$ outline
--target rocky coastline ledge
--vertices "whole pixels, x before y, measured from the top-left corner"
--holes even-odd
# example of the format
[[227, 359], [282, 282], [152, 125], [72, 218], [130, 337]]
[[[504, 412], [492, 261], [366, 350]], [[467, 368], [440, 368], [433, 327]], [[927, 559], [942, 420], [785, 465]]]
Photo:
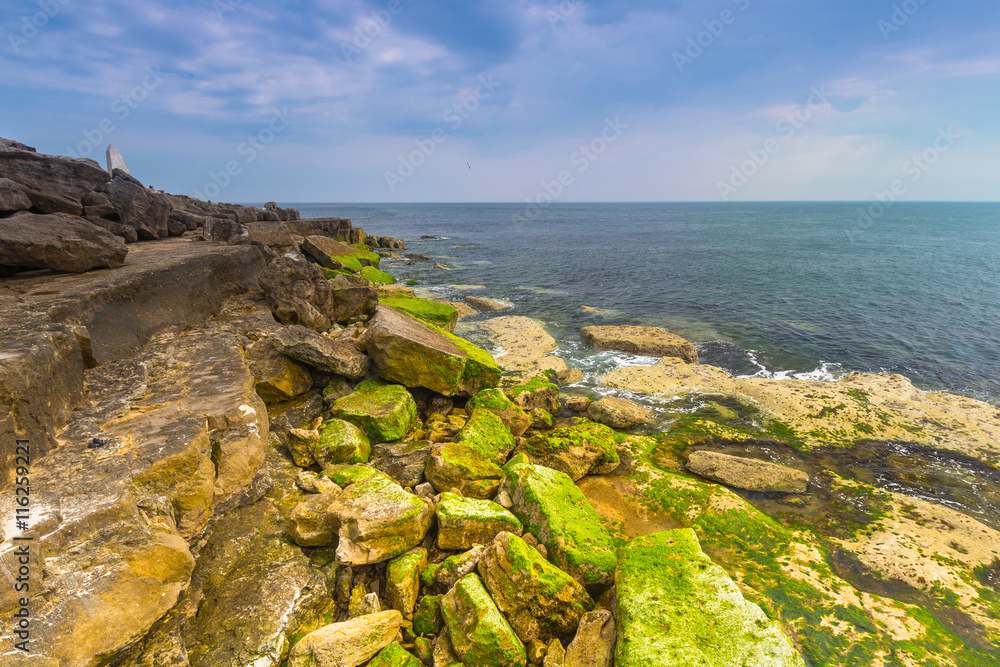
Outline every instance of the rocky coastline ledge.
[[[380, 268], [402, 259], [403, 241], [369, 235], [342, 218], [303, 220], [291, 209], [214, 204], [151, 190], [120, 168], [108, 172], [92, 161], [41, 155], [22, 144], [0, 139], [0, 538], [0, 664], [22, 667], [226, 667], [683, 666], [982, 666], [1000, 663], [1000, 410], [972, 399], [918, 391], [901, 376], [854, 374], [833, 383], [745, 379], [699, 363], [694, 345], [659, 329], [596, 326], [580, 333], [588, 345], [661, 356], [656, 366], [618, 370], [602, 380], [612, 396], [585, 396], [544, 326], [499, 302], [486, 320], [469, 306], [427, 300]], [[460, 317], [483, 338], [507, 353], [497, 358], [454, 332]]]

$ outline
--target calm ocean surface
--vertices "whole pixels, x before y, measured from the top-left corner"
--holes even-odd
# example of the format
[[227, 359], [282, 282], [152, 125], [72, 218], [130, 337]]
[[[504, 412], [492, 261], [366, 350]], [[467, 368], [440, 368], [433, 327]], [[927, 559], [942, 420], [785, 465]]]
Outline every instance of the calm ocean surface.
[[[516, 313], [542, 320], [561, 344], [561, 356], [592, 374], [645, 360], [583, 350], [577, 331], [585, 325], [629, 323], [662, 326], [697, 343], [704, 362], [744, 375], [832, 379], [848, 371], [901, 373], [925, 389], [941, 389], [1000, 403], [1000, 204], [897, 203], [877, 219], [859, 220], [859, 203], [761, 203], [757, 204], [557, 204], [542, 209], [530, 220], [523, 205], [294, 205], [306, 217], [346, 217], [370, 233], [406, 239], [408, 252], [425, 254], [455, 271], [434, 270], [431, 262], [387, 262], [384, 267], [400, 279], [415, 279], [419, 286], [456, 299], [472, 294], [513, 301]], [[475, 291], [450, 285], [485, 285], [488, 289]], [[608, 311], [598, 314], [583, 312], [583, 305]], [[421, 235], [442, 236], [445, 240], [420, 240]]]

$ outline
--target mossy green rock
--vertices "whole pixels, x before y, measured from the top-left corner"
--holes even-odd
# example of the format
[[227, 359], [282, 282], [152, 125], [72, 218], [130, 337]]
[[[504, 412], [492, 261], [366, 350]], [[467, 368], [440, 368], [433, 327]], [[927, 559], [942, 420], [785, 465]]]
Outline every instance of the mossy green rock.
[[450, 305], [403, 294], [392, 294], [380, 296], [380, 303], [397, 309], [421, 321], [447, 331], [452, 332], [458, 319], [458, 310]]
[[363, 465], [339, 465], [326, 468], [318, 477], [329, 479], [337, 485], [343, 487], [366, 480], [372, 477], [385, 474], [372, 467]]
[[426, 479], [440, 492], [458, 489], [464, 496], [479, 499], [488, 499], [494, 496], [504, 476], [503, 470], [498, 466], [478, 452], [469, 448], [462, 443], [445, 443], [434, 446], [425, 471]]
[[559, 390], [558, 386], [550, 382], [545, 377], [536, 376], [524, 383], [508, 389], [506, 393], [512, 401], [529, 413], [535, 409], [541, 409], [554, 415], [560, 411], [559, 396]]
[[417, 408], [413, 397], [405, 387], [398, 385], [387, 385], [375, 387], [368, 385], [363, 389], [359, 387], [355, 392], [334, 402], [331, 412], [334, 416], [351, 423], [360, 428], [375, 441], [381, 443], [402, 440], [414, 425], [417, 418]]
[[465, 577], [448, 593], [441, 598], [441, 608], [455, 651], [466, 665], [498, 667], [524, 667], [528, 661], [523, 645], [486, 590], [478, 576], [471, 574]]
[[382, 378], [411, 387], [423, 387], [447, 396], [463, 395], [471, 396], [483, 389], [497, 386], [501, 372], [494, 359], [486, 352], [473, 344], [446, 331], [424, 323], [392, 307], [380, 304], [376, 316], [365, 333], [365, 346]]
[[404, 620], [397, 610], [360, 617], [345, 622], [329, 625], [307, 635], [292, 647], [288, 660], [288, 667], [355, 667], [368, 661], [393, 641]]
[[499, 608], [506, 616], [521, 641], [526, 642], [537, 640], [546, 643], [556, 636], [567, 636], [575, 632], [583, 614], [593, 608], [593, 601], [579, 582], [543, 558], [539, 552], [520, 538], [509, 533], [501, 533], [488, 545], [479, 562], [478, 570], [484, 584]]
[[440, 613], [440, 596], [432, 595], [425, 595], [420, 601], [414, 614], [413, 623], [413, 630], [417, 635], [424, 636], [434, 635], [438, 633], [442, 626], [442, 621]]
[[422, 548], [417, 548], [392, 561], [387, 568], [386, 575], [386, 600], [390, 608], [400, 611], [406, 619], [412, 618], [419, 591], [421, 577], [427, 566], [428, 557], [427, 550]]
[[441, 495], [437, 510], [438, 528], [437, 547], [443, 550], [467, 550], [478, 544], [488, 545], [500, 532], [513, 532], [520, 534], [522, 527], [520, 521], [510, 512], [499, 505], [490, 501], [462, 497], [453, 493], [446, 492]]
[[466, 446], [475, 450], [498, 465], [503, 465], [516, 446], [516, 440], [500, 417], [487, 409], [480, 409], [472, 412], [468, 422], [462, 429], [460, 440]]
[[516, 455], [503, 469], [506, 475], [503, 485], [513, 503], [512, 511], [535, 537], [546, 547], [550, 561], [585, 586], [598, 585], [612, 585], [617, 561], [615, 543], [590, 503], [567, 474], [545, 467], [531, 464], [526, 456]]
[[745, 600], [735, 582], [703, 553], [693, 529], [682, 529], [639, 538], [623, 547], [616, 577], [618, 633], [616, 667], [674, 667], [678, 665], [697, 665], [707, 667], [731, 667], [735, 665], [751, 665], [755, 667], [804, 667], [804, 661], [781, 631], [758, 606]]
[[620, 464], [620, 459], [616, 451], [615, 432], [609, 427], [591, 422], [586, 422], [575, 426], [556, 429], [546, 433], [540, 433], [529, 438], [518, 448], [518, 452], [526, 454], [534, 463], [564, 472], [576, 481], [589, 474], [606, 474], [615, 470]]
[[521, 407], [517, 405], [499, 388], [483, 390], [470, 399], [466, 407], [470, 414], [477, 410], [483, 409], [491, 411], [501, 419], [515, 437], [520, 437], [532, 424], [532, 418]]
[[407, 492], [388, 475], [375, 471], [374, 475], [348, 486], [334, 501], [327, 510], [328, 522], [338, 530], [337, 561], [342, 564], [357, 565], [373, 564], [392, 559], [419, 545], [431, 527], [433, 514], [430, 504], [425, 500]]
[[372, 266], [365, 266], [361, 268], [360, 273], [363, 277], [369, 280], [376, 285], [388, 285], [396, 283], [396, 279], [389, 274], [384, 272], [379, 269]]
[[339, 419], [330, 419], [321, 426], [319, 442], [313, 445], [313, 456], [318, 464], [325, 469], [335, 465], [368, 463], [371, 451], [371, 442], [364, 432], [352, 423]]
[[399, 643], [392, 643], [380, 652], [368, 665], [368, 667], [424, 667], [418, 659], [408, 652]]

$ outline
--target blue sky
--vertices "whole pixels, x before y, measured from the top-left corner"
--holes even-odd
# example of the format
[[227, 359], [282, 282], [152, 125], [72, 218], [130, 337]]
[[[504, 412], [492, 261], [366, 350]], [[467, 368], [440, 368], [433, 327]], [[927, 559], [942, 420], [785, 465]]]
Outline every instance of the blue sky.
[[532, 0], [210, 0], [170, 2], [159, 0], [7, 0], [0, 24], [0, 135], [20, 140], [48, 153], [103, 156], [108, 141], [120, 147], [136, 177], [161, 189], [226, 201], [337, 202], [450, 202], [546, 200], [579, 201], [867, 200], [896, 188], [897, 199], [996, 201], [1000, 196], [1000, 5], [993, 0], [716, 0], [712, 1]]

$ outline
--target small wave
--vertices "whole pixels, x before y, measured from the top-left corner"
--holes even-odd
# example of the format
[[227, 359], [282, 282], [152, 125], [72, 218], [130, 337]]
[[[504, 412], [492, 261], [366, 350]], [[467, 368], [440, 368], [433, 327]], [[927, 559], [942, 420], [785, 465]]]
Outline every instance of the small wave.
[[789, 380], [793, 379], [814, 381], [833, 382], [843, 377], [846, 373], [840, 363], [820, 362], [820, 366], [812, 370], [806, 371], [785, 370], [781, 371], [771, 371], [756, 356], [757, 352], [750, 349], [747, 353], [747, 360], [759, 369], [756, 373], [739, 375], [736, 377], [745, 378], [760, 378], [776, 380]]

